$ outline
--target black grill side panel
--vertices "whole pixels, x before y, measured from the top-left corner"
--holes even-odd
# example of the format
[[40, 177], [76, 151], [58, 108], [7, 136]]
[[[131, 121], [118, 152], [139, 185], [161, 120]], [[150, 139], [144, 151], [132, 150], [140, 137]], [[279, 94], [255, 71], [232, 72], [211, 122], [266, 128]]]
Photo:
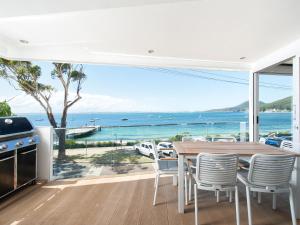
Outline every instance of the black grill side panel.
[[36, 145], [32, 145], [25, 148], [18, 149], [17, 157], [17, 187], [19, 187], [31, 181], [36, 178]]
[[0, 196], [2, 196], [14, 190], [14, 160], [15, 160], [14, 156], [14, 152], [7, 152], [9, 153], [4, 153], [0, 154]]

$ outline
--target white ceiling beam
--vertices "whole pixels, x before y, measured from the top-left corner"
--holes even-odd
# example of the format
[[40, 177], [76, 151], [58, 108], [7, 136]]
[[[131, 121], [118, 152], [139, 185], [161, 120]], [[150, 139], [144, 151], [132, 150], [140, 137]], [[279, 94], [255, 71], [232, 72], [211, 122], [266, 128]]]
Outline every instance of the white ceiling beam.
[[297, 55], [300, 55], [300, 39], [299, 39], [295, 41], [286, 46], [281, 48], [266, 56], [253, 63], [252, 67], [252, 71], [257, 72], [259, 72], [279, 64], [283, 62], [292, 58]]

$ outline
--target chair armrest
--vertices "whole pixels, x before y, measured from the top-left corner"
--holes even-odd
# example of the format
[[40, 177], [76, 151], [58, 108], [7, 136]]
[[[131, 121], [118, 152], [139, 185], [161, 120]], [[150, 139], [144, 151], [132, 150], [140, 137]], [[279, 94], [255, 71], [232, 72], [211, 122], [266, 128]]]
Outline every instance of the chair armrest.
[[161, 150], [176, 150], [173, 148], [160, 148], [162, 149], [158, 149]]
[[158, 160], [169, 160], [178, 161], [178, 159], [176, 158], [166, 157], [168, 158], [162, 158]]

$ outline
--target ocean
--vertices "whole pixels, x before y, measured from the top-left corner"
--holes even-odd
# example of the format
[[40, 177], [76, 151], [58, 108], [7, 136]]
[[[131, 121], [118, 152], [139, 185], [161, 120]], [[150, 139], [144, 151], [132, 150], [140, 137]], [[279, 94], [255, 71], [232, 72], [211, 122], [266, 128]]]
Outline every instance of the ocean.
[[[68, 128], [90, 125], [96, 125], [104, 127], [100, 131], [88, 137], [83, 138], [83, 140], [92, 141], [127, 140], [159, 139], [165, 139], [180, 134], [184, 134], [196, 136], [199, 135], [234, 134], [240, 133], [240, 123], [245, 122], [248, 128], [248, 112], [180, 112], [178, 113], [92, 113], [80, 114], [70, 113], [68, 117]], [[291, 113], [260, 113], [260, 133], [265, 134], [270, 132], [291, 131]], [[21, 114], [28, 117], [35, 126], [47, 126], [49, 123], [45, 114]], [[54, 116], [59, 119], [59, 113]]]

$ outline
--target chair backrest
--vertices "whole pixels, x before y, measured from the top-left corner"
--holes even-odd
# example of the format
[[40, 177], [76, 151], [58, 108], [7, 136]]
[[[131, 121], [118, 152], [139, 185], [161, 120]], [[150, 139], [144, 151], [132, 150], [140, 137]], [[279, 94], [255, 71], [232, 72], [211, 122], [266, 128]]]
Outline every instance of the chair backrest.
[[161, 157], [161, 156], [158, 151], [157, 147], [154, 141], [152, 141], [152, 144], [154, 152], [154, 158], [156, 166], [156, 169], [162, 171], [176, 171], [178, 168], [178, 160], [164, 160], [160, 159]]
[[212, 142], [237, 142], [236, 138], [234, 137], [216, 137], [212, 139]]
[[261, 144], [265, 144], [266, 140], [266, 138], [262, 137], [260, 137], [259, 142]]
[[293, 150], [293, 142], [288, 140], [283, 140], [281, 143], [280, 148], [286, 150]]
[[197, 137], [193, 137], [193, 141], [198, 142], [196, 141], [203, 142], [207, 142], [207, 139], [205, 137], [201, 136], [195, 136]]
[[182, 138], [182, 142], [191, 141], [193, 141], [193, 138], [190, 136], [183, 136]]
[[294, 155], [271, 155], [257, 154], [252, 156], [249, 169], [248, 180], [251, 184], [261, 186], [272, 188], [277, 188], [275, 187], [281, 186], [288, 185], [291, 177], [292, 172], [294, 167], [295, 157]]
[[205, 137], [201, 136], [193, 136], [195, 137], [189, 136], [185, 136], [183, 137], [182, 138], [182, 142], [188, 141], [192, 141], [194, 142], [198, 141], [202, 142], [206, 142], [207, 140]]
[[155, 141], [151, 141], [153, 149], [154, 156], [154, 160], [156, 161], [159, 160], [160, 157], [159, 154]]
[[238, 155], [234, 154], [217, 154], [201, 153], [197, 156], [196, 171], [196, 180], [197, 182], [214, 186], [234, 186], [236, 183], [237, 177]]

